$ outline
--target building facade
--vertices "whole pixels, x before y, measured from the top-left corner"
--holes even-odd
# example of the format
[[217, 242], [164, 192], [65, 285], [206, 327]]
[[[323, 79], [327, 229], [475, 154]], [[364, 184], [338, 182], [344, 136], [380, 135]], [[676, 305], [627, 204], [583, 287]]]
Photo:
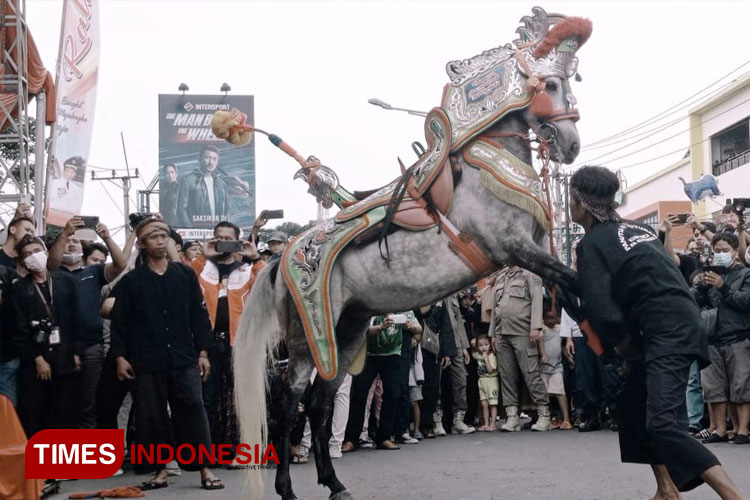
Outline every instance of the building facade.
[[[623, 202], [619, 210], [624, 217], [646, 223], [656, 228], [667, 214], [694, 213], [699, 218], [705, 220], [713, 219], [718, 222], [719, 216], [728, 199], [750, 198], [750, 72], [738, 78], [726, 87], [689, 111], [690, 141], [688, 153], [679, 161], [659, 172], [623, 190]], [[705, 173], [716, 176], [721, 195], [707, 198], [694, 205], [686, 196], [680, 177], [687, 183], [700, 179]], [[691, 232], [683, 227], [677, 227], [673, 233], [675, 248], [679, 249], [685, 245]]]

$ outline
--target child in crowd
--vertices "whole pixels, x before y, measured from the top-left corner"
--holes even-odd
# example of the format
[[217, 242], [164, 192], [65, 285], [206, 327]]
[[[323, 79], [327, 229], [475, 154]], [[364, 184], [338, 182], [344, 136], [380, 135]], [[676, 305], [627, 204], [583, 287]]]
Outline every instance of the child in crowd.
[[476, 350], [472, 353], [478, 364], [478, 375], [479, 397], [482, 408], [483, 421], [484, 425], [479, 428], [480, 431], [496, 431], [497, 408], [499, 393], [499, 383], [497, 373], [497, 359], [495, 353], [491, 352], [490, 343], [490, 339], [486, 333], [482, 333], [477, 336], [476, 341]]
[[539, 345], [542, 364], [542, 378], [550, 397], [555, 396], [562, 413], [563, 422], [552, 427], [570, 431], [573, 427], [570, 420], [568, 402], [565, 391], [563, 375], [561, 342], [559, 321], [550, 307], [545, 307], [543, 318], [544, 325], [543, 334], [543, 341]]
[[414, 427], [413, 438], [420, 440], [424, 438], [423, 434], [419, 431], [419, 424], [421, 420], [420, 401], [423, 401], [422, 388], [424, 381], [423, 358], [420, 344], [421, 338], [421, 332], [412, 335], [413, 359], [409, 375], [409, 389], [412, 408]]

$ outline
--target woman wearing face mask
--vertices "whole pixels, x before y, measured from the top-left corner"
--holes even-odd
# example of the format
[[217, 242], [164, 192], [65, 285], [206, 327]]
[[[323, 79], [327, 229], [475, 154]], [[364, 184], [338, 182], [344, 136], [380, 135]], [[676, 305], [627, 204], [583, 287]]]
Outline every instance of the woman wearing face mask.
[[726, 273], [717, 273], [718, 269], [704, 273], [702, 281], [695, 289], [699, 304], [718, 308], [715, 332], [709, 339], [710, 366], [703, 370], [701, 374], [705, 400], [710, 404], [712, 419], [716, 426], [714, 433], [703, 442], [710, 443], [729, 441], [726, 426], [727, 403], [735, 403], [739, 419], [734, 444], [747, 444], [750, 419], [750, 270], [738, 263], [738, 238], [732, 233], [719, 233], [711, 239], [714, 253], [713, 265], [726, 269]]
[[15, 340], [22, 348], [18, 413], [27, 436], [48, 428], [74, 428], [76, 423], [75, 375], [80, 368], [80, 359], [74, 351], [74, 336], [78, 330], [78, 289], [72, 276], [59, 272], [47, 271], [47, 249], [40, 238], [27, 235], [17, 244], [16, 249], [20, 265], [28, 271], [26, 277], [12, 284], [11, 303], [15, 321]]

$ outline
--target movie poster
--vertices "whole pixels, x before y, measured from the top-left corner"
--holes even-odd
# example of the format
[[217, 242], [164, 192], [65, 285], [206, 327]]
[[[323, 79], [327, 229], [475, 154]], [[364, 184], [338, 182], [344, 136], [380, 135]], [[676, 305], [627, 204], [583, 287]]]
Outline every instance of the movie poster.
[[63, 18], [57, 70], [57, 119], [52, 128], [49, 183], [46, 188], [46, 223], [63, 227], [67, 220], [74, 215], [79, 215], [83, 198], [95, 111], [100, 47], [99, 28], [99, 5], [97, 0], [76, 1], [66, 0], [63, 5]]
[[247, 114], [247, 124], [253, 124], [254, 101], [252, 96], [226, 95], [159, 95], [159, 211], [168, 223], [186, 239], [211, 238], [213, 228], [218, 222], [226, 220], [238, 225], [246, 236], [255, 220], [255, 165], [254, 140], [244, 147], [237, 147], [215, 137], [210, 128], [211, 119], [215, 111], [236, 108]]

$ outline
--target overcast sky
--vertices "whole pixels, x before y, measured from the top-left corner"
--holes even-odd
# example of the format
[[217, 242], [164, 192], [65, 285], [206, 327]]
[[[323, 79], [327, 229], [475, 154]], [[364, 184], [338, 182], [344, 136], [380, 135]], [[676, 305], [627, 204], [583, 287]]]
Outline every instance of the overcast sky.
[[[414, 1], [410, 2], [380, 1], [209, 1], [101, 0], [101, 56], [95, 128], [89, 163], [100, 167], [125, 168], [119, 132], [124, 132], [131, 167], [137, 167], [147, 184], [158, 170], [157, 95], [176, 92], [180, 82], [188, 83], [191, 93], [217, 93], [223, 81], [232, 85], [232, 93], [255, 95], [255, 125], [280, 135], [305, 156], [313, 154], [337, 172], [343, 185], [351, 190], [377, 187], [398, 176], [398, 155], [409, 165], [416, 159], [409, 146], [413, 140], [423, 141], [423, 118], [376, 108], [366, 102], [374, 96], [398, 106], [427, 110], [440, 104], [447, 61], [466, 58], [513, 40], [519, 19], [538, 3], [548, 11], [592, 19], [594, 32], [579, 54], [582, 82], [572, 82], [581, 116], [578, 126], [584, 147], [655, 115], [724, 77], [713, 89], [750, 70], [750, 65], [728, 74], [750, 59], [747, 40], [750, 2], [688, 1], [606, 2]], [[284, 208], [288, 220], [303, 223], [316, 217], [316, 204], [301, 180], [291, 180], [297, 164], [260, 137], [256, 144], [258, 210]], [[616, 169], [677, 150], [681, 152], [624, 171], [630, 184], [678, 160], [689, 146], [686, 108], [658, 123], [685, 118], [658, 134], [646, 134], [638, 143], [596, 162]], [[27, 0], [27, 21], [48, 70], [55, 70], [63, 0]], [[82, 214], [99, 214], [110, 227], [122, 226], [122, 192], [107, 184], [112, 203], [100, 183], [87, 182]], [[615, 161], [609, 161], [675, 134], [675, 139]], [[610, 149], [583, 150], [578, 162], [592, 159]], [[137, 180], [131, 193], [133, 201], [145, 182]], [[630, 144], [630, 140], [612, 146], [610, 150]]]

